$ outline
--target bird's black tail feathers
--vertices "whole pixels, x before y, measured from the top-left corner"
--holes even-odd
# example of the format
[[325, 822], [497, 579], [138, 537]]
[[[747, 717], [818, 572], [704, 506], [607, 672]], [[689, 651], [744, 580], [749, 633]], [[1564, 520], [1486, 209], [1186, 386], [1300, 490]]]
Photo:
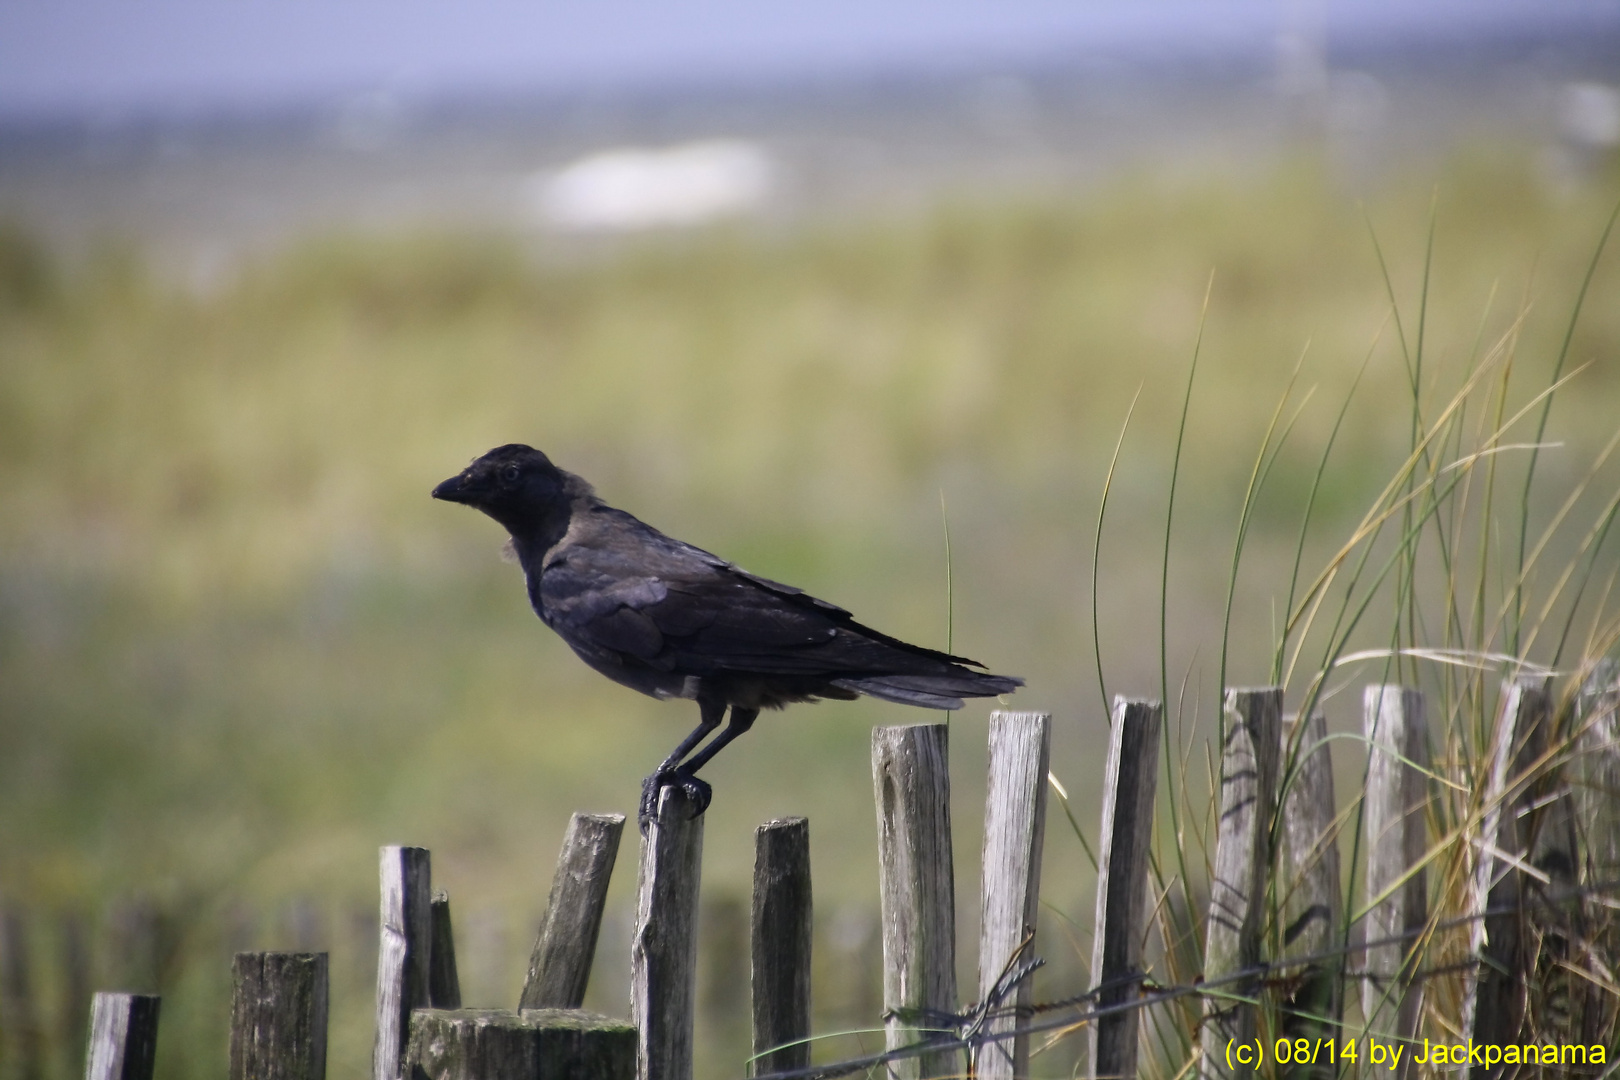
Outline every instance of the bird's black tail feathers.
[[989, 697], [1011, 692], [1024, 683], [1020, 678], [977, 673], [963, 670], [954, 673], [921, 675], [900, 674], [838, 679], [832, 681], [835, 686], [892, 702], [927, 708], [951, 710], [962, 708], [966, 697]]

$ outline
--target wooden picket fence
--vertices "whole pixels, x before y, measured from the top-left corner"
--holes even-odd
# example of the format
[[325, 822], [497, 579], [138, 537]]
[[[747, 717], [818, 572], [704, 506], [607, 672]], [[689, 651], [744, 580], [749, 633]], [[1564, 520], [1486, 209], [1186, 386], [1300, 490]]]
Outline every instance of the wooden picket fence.
[[[1341, 814], [1334, 799], [1330, 744], [1323, 717], [1285, 718], [1280, 688], [1227, 692], [1200, 983], [1182, 988], [1149, 979], [1144, 956], [1152, 913], [1165, 902], [1148, 891], [1163, 712], [1160, 702], [1118, 699], [1112, 714], [1102, 809], [1091, 987], [1056, 1007], [1031, 1000], [1052, 721], [1047, 713], [992, 714], [983, 855], [977, 1005], [962, 1008], [957, 982], [947, 726], [925, 725], [874, 729], [872, 763], [879, 833], [885, 1055], [839, 1065], [810, 1066], [811, 900], [808, 822], [801, 818], [767, 822], [757, 829], [752, 921], [753, 1061], [735, 1075], [814, 1077], [869, 1070], [904, 1080], [970, 1075], [989, 1080], [1028, 1076], [1031, 1030], [1083, 1021], [1089, 1077], [1138, 1076], [1143, 1010], [1187, 991], [1202, 1001], [1196, 1076], [1253, 1075], [1223, 1049], [1266, 1037], [1337, 1038], [1348, 988], [1359, 984], [1364, 1030], [1407, 1041], [1417, 1036], [1424, 1006], [1431, 790], [1425, 698], [1409, 687], [1369, 685], [1364, 701], [1367, 788], [1357, 841], [1364, 861], [1359, 948], [1342, 948]], [[462, 1008], [448, 898], [433, 892], [428, 850], [383, 848], [373, 1080], [691, 1080], [698, 901], [704, 824], [679, 791], [667, 790], [640, 849], [628, 1020], [582, 1011], [624, 817], [575, 814], [568, 830], [520, 999], [512, 1010]], [[1585, 897], [1620, 871], [1620, 682], [1608, 668], [1580, 694], [1579, 735], [1568, 784], [1539, 783], [1554, 717], [1548, 679], [1523, 677], [1505, 684], [1489, 762], [1486, 805], [1471, 882], [1470, 962], [1456, 1031], [1497, 1040], [1519, 1030], [1529, 955], [1518, 915], [1532, 890], [1546, 903]], [[231, 1079], [321, 1080], [325, 1072], [327, 954], [241, 953], [235, 957], [230, 1062]], [[87, 1080], [150, 1080], [159, 1004], [152, 995], [96, 994]], [[1613, 1029], [1572, 1033], [1571, 1040], [1613, 1041]], [[1289, 1076], [1334, 1076], [1319, 1063]]]

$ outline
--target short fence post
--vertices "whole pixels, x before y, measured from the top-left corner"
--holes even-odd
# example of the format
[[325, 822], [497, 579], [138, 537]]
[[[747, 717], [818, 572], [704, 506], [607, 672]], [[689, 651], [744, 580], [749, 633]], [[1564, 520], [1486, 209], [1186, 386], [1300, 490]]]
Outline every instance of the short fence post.
[[462, 1007], [449, 897], [445, 891], [433, 891], [430, 903], [430, 940], [428, 997], [430, 1006], [437, 1009], [457, 1009]]
[[[1127, 1005], [1135, 998], [1142, 975], [1142, 946], [1147, 909], [1147, 887], [1163, 708], [1161, 702], [1115, 697], [1106, 764], [1100, 832], [1091, 979], [1097, 993], [1095, 1008], [1104, 1009]], [[1088, 1027], [1090, 1080], [1127, 1080], [1136, 1076], [1140, 1009], [1127, 1007], [1102, 1015]]]
[[693, 816], [695, 806], [679, 787], [665, 787], [661, 793], [657, 815], [649, 824], [641, 848], [636, 919], [632, 948], [632, 1019], [638, 1032], [637, 1073], [639, 1080], [691, 1080], [695, 989], [697, 916], [704, 818]]
[[[878, 823], [884, 966], [884, 1010], [888, 1014], [886, 1044], [892, 1050], [931, 1036], [943, 1017], [956, 1011], [954, 877], [951, 842], [947, 726], [939, 724], [873, 728], [872, 759]], [[919, 1080], [960, 1074], [962, 1069], [954, 1052], [939, 1052], [890, 1063], [889, 1075], [897, 1080]]]
[[502, 1010], [427, 1010], [414, 1013], [406, 1058], [408, 1074], [418, 1080], [632, 1080], [635, 1074], [636, 1038], [630, 1023], [575, 1010], [536, 1009], [518, 1013]]
[[90, 1040], [87, 1052], [86, 1080], [152, 1080], [160, 1003], [157, 995], [98, 992], [93, 999]]
[[[981, 869], [981, 933], [979, 947], [979, 1002], [988, 1003], [1000, 980], [1019, 962], [1032, 958], [1032, 948], [1019, 949], [1028, 942], [1032, 945], [1037, 923], [1050, 748], [1050, 713], [994, 711], [990, 719], [986, 810]], [[982, 1080], [1007, 1080], [1028, 1075], [1028, 1035], [989, 1040], [976, 1049], [975, 1076]], [[1033, 999], [1033, 984], [1027, 976], [1013, 991], [991, 1007], [1002, 1014], [983, 1025], [985, 1035], [1010, 1032], [1018, 1026], [1017, 1007], [1027, 1009]]]
[[233, 989], [229, 1080], [324, 1080], [326, 1069], [329, 980], [327, 953], [237, 953], [233, 962]]
[[756, 859], [753, 879], [751, 969], [753, 1033], [754, 1073], [759, 1074], [808, 1067], [811, 1003], [812, 896], [808, 821], [799, 817], [766, 822], [756, 830]]
[[413, 1010], [428, 1005], [431, 937], [431, 909], [430, 852], [425, 848], [386, 846], [380, 852], [381, 896], [373, 1080], [399, 1080]]
[[1204, 968], [1205, 983], [1215, 983], [1205, 995], [1205, 1021], [1201, 1037], [1202, 1060], [1201, 1075], [1215, 1077], [1254, 1075], [1254, 1066], [1227, 1062], [1228, 1043], [1249, 1044], [1256, 1038], [1259, 977], [1238, 974], [1258, 967], [1266, 880], [1271, 861], [1270, 827], [1276, 801], [1281, 724], [1281, 688], [1226, 691], [1216, 846], [1207, 923]]
[[[1520, 676], [1503, 686], [1502, 705], [1490, 745], [1491, 768], [1483, 798], [1483, 814], [1470, 900], [1474, 912], [1485, 916], [1472, 922], [1470, 955], [1479, 957], [1478, 971], [1465, 985], [1462, 1022], [1477, 1043], [1515, 1041], [1523, 1019], [1524, 969], [1528, 961], [1519, 908], [1524, 892], [1521, 871], [1509, 865], [1498, 875], [1500, 861], [1492, 849], [1522, 860], [1528, 855], [1528, 827], [1520, 813], [1534, 793], [1524, 774], [1544, 754], [1551, 718], [1549, 679], [1541, 676]], [[1495, 1070], [1479, 1064], [1470, 1073], [1481, 1078]]]
[[608, 887], [626, 818], [621, 814], [595, 815], [576, 813], [571, 819], [558, 860], [547, 908], [536, 940], [519, 1008], [553, 1008], [576, 1009], [583, 1003], [599, 936]]
[[[1317, 712], [1304, 724], [1297, 716], [1285, 719], [1283, 743], [1297, 746], [1297, 767], [1283, 799], [1281, 836], [1285, 852], [1282, 900], [1282, 956], [1287, 959], [1331, 953], [1339, 943], [1334, 937], [1342, 918], [1339, 853], [1335, 823], [1337, 811], [1325, 714]], [[1342, 1015], [1344, 962], [1341, 956], [1286, 970], [1286, 977], [1298, 987], [1282, 1003], [1282, 1034], [1287, 1038], [1337, 1039]], [[1299, 1061], [1283, 1072], [1287, 1077], [1332, 1079], [1337, 1070], [1328, 1055], [1318, 1055], [1315, 1065]]]
[[[1364, 728], [1369, 756], [1363, 818], [1367, 859], [1365, 901], [1368, 910], [1362, 938], [1375, 943], [1365, 948], [1367, 977], [1362, 987], [1362, 1007], [1368, 1033], [1409, 1042], [1417, 1036], [1424, 987], [1413, 978], [1422, 943], [1417, 937], [1427, 922], [1427, 885], [1425, 869], [1415, 869], [1427, 848], [1428, 738], [1425, 697], [1417, 690], [1394, 684], [1368, 685], [1364, 692]], [[1412, 1071], [1410, 1051], [1401, 1061], [1400, 1077]]]

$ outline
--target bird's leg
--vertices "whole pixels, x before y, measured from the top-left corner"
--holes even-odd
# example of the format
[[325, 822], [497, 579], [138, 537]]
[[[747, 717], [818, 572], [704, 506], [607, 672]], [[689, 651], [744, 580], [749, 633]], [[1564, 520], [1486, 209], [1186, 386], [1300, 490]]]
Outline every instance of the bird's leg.
[[[692, 817], [700, 815], [706, 810], [712, 800], [712, 787], [694, 774], [731, 741], [749, 729], [758, 715], [758, 709], [740, 709], [733, 705], [730, 711], [730, 719], [725, 729], [703, 748], [677, 766], [663, 782], [678, 784], [697, 806]], [[653, 809], [655, 815], [657, 795], [655, 791]]]
[[[725, 729], [708, 744], [681, 765], [681, 771], [688, 774], [693, 774], [716, 755], [722, 749], [737, 737], [749, 730], [757, 717], [759, 709], [742, 709], [734, 705], [730, 711], [729, 721]], [[705, 807], [708, 800], [704, 800]]]
[[700, 742], [718, 727], [727, 708], [723, 701], [700, 700], [700, 724], [690, 732], [660, 765], [655, 775], [674, 771]]
[[700, 722], [643, 783], [638, 817], [643, 835], [649, 823], [656, 816], [660, 792], [665, 785], [673, 781], [688, 789], [700, 806], [699, 813], [708, 805], [708, 791], [690, 790], [702, 783], [689, 776], [678, 776], [682, 761], [691, 751], [719, 726], [726, 709], [726, 702], [699, 698]]
[[703, 714], [706, 723], [692, 734], [644, 785], [640, 816], [641, 827], [644, 834], [648, 823], [656, 816], [660, 790], [667, 784], [678, 784], [697, 806], [693, 817], [703, 814], [712, 800], [712, 788], [694, 774], [731, 741], [751, 728], [758, 714], [758, 709], [731, 708], [729, 722], [722, 732], [685, 761], [679, 759], [718, 724], [721, 705], [712, 715], [706, 708]]

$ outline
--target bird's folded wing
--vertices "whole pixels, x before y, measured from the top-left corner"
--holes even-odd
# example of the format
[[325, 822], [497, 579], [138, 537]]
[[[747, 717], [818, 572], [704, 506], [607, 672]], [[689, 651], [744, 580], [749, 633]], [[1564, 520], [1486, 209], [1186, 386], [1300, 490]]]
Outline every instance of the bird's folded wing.
[[635, 657], [656, 668], [700, 674], [726, 672], [796, 675], [880, 673], [931, 674], [950, 669], [958, 658], [901, 642], [856, 623], [847, 611], [789, 586], [747, 572], [703, 550], [668, 537], [621, 512], [605, 511], [545, 565], [540, 591], [547, 621], [570, 641]]
[[558, 561], [548, 566], [542, 576], [539, 589], [543, 618], [566, 638], [646, 659], [655, 657], [664, 649], [663, 631], [643, 610], [657, 604], [667, 596], [667, 586], [656, 576], [615, 573], [614, 561], [578, 557]]
[[633, 570], [630, 559], [610, 550], [577, 549], [546, 567], [540, 590], [548, 622], [567, 638], [634, 656], [657, 667], [784, 673], [822, 672], [858, 663], [856, 653], [871, 653], [874, 643], [839, 630], [850, 621], [845, 612], [798, 592], [777, 591], [725, 564], [660, 565], [668, 577]]

